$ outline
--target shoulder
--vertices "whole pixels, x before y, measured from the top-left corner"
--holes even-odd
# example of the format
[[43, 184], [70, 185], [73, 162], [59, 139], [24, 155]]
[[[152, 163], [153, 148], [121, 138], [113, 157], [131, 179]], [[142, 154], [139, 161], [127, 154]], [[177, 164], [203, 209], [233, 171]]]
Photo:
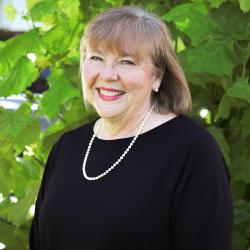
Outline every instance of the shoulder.
[[172, 124], [170, 133], [172, 134], [173, 139], [183, 145], [180, 147], [183, 148], [190, 157], [190, 153], [205, 155], [208, 157], [210, 153], [218, 154], [222, 154], [218, 144], [216, 140], [203, 123], [189, 116], [181, 114], [174, 118]]
[[177, 136], [185, 136], [185, 140], [182, 140], [183, 144], [181, 148], [184, 150], [179, 153], [183, 154], [181, 158], [183, 160], [181, 170], [181, 176], [186, 174], [188, 177], [191, 172], [193, 177], [199, 179], [202, 175], [205, 178], [211, 177], [210, 179], [212, 182], [216, 178], [225, 177], [230, 183], [230, 176], [225, 159], [222, 152], [220, 147], [213, 135], [207, 130], [206, 126], [191, 118], [184, 115], [183, 114], [180, 120], [179, 118], [179, 124], [177, 125], [179, 128], [179, 132]]
[[182, 114], [177, 114], [179, 115], [172, 116], [166, 123], [167, 130], [169, 128], [171, 133], [172, 131], [174, 137], [175, 135], [176, 139], [181, 139], [189, 142], [206, 143], [213, 143], [215, 140], [211, 134], [209, 132], [206, 126], [203, 122], [188, 115]]
[[187, 122], [188, 128], [186, 128], [186, 132], [193, 132], [189, 137], [188, 144], [186, 148], [186, 164], [190, 164], [190, 167], [195, 168], [197, 171], [198, 169], [204, 174], [208, 172], [213, 172], [216, 174], [220, 173], [222, 175], [226, 174], [227, 178], [230, 183], [230, 177], [226, 162], [221, 149], [218, 143], [211, 133], [208, 131], [206, 127], [200, 124], [192, 119], [188, 117], [183, 117]]
[[192, 118], [184, 116], [186, 117], [184, 117], [186, 128], [186, 132], [189, 133], [190, 137], [190, 141], [189, 139], [190, 144], [199, 148], [200, 147], [208, 147], [206, 148], [213, 147], [217, 148], [219, 147], [216, 140], [211, 133], [210, 133], [205, 125], [197, 120], [196, 120]]

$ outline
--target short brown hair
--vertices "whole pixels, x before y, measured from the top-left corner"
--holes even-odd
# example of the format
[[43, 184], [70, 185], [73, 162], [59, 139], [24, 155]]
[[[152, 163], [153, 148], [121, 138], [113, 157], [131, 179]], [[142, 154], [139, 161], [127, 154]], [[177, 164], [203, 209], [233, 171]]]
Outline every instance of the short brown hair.
[[99, 44], [103, 45], [108, 49], [115, 50], [121, 53], [125, 48], [129, 48], [129, 52], [135, 56], [144, 55], [146, 50], [149, 52], [153, 63], [159, 74], [161, 74], [162, 80], [159, 90], [156, 94], [153, 90], [152, 97], [152, 103], [156, 103], [156, 110], [161, 113], [173, 112], [177, 114], [186, 113], [191, 111], [192, 102], [189, 88], [182, 69], [179, 64], [176, 54], [172, 46], [171, 37], [170, 33], [166, 25], [158, 16], [143, 9], [137, 6], [121, 6], [123, 7], [111, 8], [97, 15], [88, 25], [85, 30], [81, 40], [80, 51], [81, 56], [80, 63], [80, 70], [82, 73], [82, 66], [86, 53], [87, 47], [96, 48]]

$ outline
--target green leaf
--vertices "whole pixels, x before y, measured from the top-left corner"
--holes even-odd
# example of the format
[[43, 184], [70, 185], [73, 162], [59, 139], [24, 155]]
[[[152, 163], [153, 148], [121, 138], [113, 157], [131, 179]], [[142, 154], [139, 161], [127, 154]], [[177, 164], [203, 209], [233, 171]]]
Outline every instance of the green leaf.
[[64, 21], [70, 22], [69, 26], [72, 27], [74, 27], [77, 23], [78, 20], [79, 22], [80, 14], [80, 1], [78, 0], [59, 0], [58, 2], [58, 6], [62, 11], [66, 17], [66, 20]]
[[22, 228], [18, 228], [5, 220], [1, 218], [0, 223], [0, 242], [4, 243], [6, 246], [6, 250], [28, 250], [27, 241], [28, 243], [29, 230], [27, 229]]
[[235, 209], [234, 222], [236, 225], [246, 221], [249, 220], [250, 220], [250, 203], [242, 199], [240, 199], [234, 202]]
[[[188, 55], [189, 48], [186, 49], [182, 51], [178, 54], [178, 58], [181, 64], [181, 66], [185, 73], [186, 78], [190, 84], [195, 85], [197, 85], [203, 88], [207, 87], [206, 86], [206, 83], [209, 82], [213, 81], [214, 76], [207, 73], [200, 74], [192, 72], [189, 68]], [[191, 86], [192, 90], [194, 91], [194, 86]]]
[[189, 66], [189, 70], [195, 73], [207, 73], [214, 74], [218, 76], [222, 76], [226, 75], [231, 76], [234, 67], [240, 63], [239, 59], [235, 55], [232, 42], [208, 41], [201, 46], [194, 48], [190, 48], [187, 52], [187, 61]]
[[209, 0], [210, 5], [214, 8], [219, 8], [220, 6], [225, 0]]
[[44, 34], [43, 39], [44, 44], [46, 44], [48, 49], [50, 50], [52, 54], [58, 54], [67, 52], [68, 48], [69, 50], [69, 46], [71, 39], [71, 38], [67, 30], [61, 25], [56, 25]]
[[0, 41], [0, 50], [4, 47], [5, 47], [6, 42], [2, 41]]
[[204, 4], [200, 2], [195, 2], [193, 3], [182, 4], [175, 7], [162, 17], [164, 21], [165, 20], [169, 22], [174, 21], [178, 29], [188, 35], [192, 41], [192, 44], [195, 46], [199, 45], [203, 41], [208, 40], [212, 38], [221, 38], [221, 34], [223, 34], [223, 30], [219, 27], [217, 23], [212, 20], [207, 14], [206, 8]]
[[25, 33], [17, 36], [6, 41], [6, 46], [0, 49], [0, 79], [5, 78], [7, 74], [10, 74], [10, 72], [14, 67], [18, 60], [23, 56], [26, 56], [30, 51], [30, 53], [41, 54], [45, 53], [45, 49], [41, 39], [35, 30], [31, 30], [31, 31]]
[[39, 183], [36, 181], [31, 181], [27, 187], [25, 196], [19, 199], [18, 202], [9, 207], [8, 211], [8, 215], [7, 219], [12, 222], [18, 227], [20, 227], [20, 225], [25, 224], [28, 218], [28, 213], [30, 208], [34, 203], [35, 198], [37, 194], [38, 186], [39, 188]]
[[227, 142], [221, 129], [216, 127], [210, 126], [212, 127], [208, 127], [208, 130], [213, 136], [216, 140], [221, 150], [227, 164], [228, 165], [232, 164], [231, 163], [230, 154], [230, 148]]
[[237, 158], [238, 169], [240, 169], [240, 171], [238, 171], [237, 176], [236, 174], [235, 180], [241, 180], [246, 183], [250, 183], [250, 173], [249, 162], [249, 158], [247, 157], [242, 157], [244, 156]]
[[[224, 6], [218, 9], [214, 9], [210, 14], [211, 18], [222, 28], [224, 33], [226, 37], [225, 40], [235, 40], [233, 41], [242, 40], [249, 41], [250, 29], [250, 15], [245, 15], [239, 8], [236, 4], [232, 4], [228, 2], [222, 5]], [[237, 20], [237, 22], [234, 21]]]
[[[21, 152], [26, 145], [29, 145], [33, 143], [36, 143], [39, 138], [39, 137], [41, 130], [41, 125], [39, 120], [38, 119], [34, 119], [32, 120], [34, 121], [29, 124], [23, 129], [21, 131], [18, 135], [16, 141], [16, 145], [18, 148], [20, 152]], [[32, 131], [32, 133], [29, 132]]]
[[234, 200], [242, 198], [246, 193], [246, 184], [244, 182], [240, 181], [235, 181], [234, 178], [235, 175], [234, 174], [231, 170], [230, 172], [232, 181], [231, 183], [232, 195]]
[[42, 0], [27, 0], [27, 5], [29, 11], [35, 4], [36, 4]]
[[123, 2], [123, 0], [105, 0], [106, 2], [112, 4], [112, 6], [117, 7], [117, 6], [121, 6]]
[[224, 94], [219, 104], [217, 117], [219, 118], [228, 119], [230, 115], [232, 101], [230, 97], [229, 98], [227, 94]]
[[41, 112], [46, 114], [49, 118], [55, 118], [55, 116], [59, 113], [61, 106], [67, 102], [69, 100], [74, 97], [79, 97], [80, 95], [80, 91], [75, 88], [69, 83], [67, 78], [63, 71], [61, 70], [54, 70], [48, 79], [51, 87], [44, 95], [41, 101], [40, 106], [40, 110]]
[[2, 96], [6, 97], [10, 95], [22, 93], [27, 87], [31, 85], [34, 80], [38, 77], [38, 71], [36, 67], [26, 56], [21, 56], [23, 57], [20, 57], [13, 69], [5, 76], [7, 77], [2, 80], [0, 80], [0, 96]]
[[47, 24], [53, 24], [55, 20], [54, 13], [58, 10], [57, 1], [43, 0], [34, 5], [33, 6], [30, 10], [30, 14], [32, 19], [32, 21], [40, 21]]
[[16, 15], [16, 10], [13, 6], [12, 4], [8, 4], [4, 6], [3, 10], [6, 14], [8, 19], [12, 21], [13, 20], [15, 19]]
[[249, 135], [250, 135], [250, 109], [246, 109], [244, 112], [243, 118], [242, 118], [240, 122], [242, 134], [242, 138], [244, 139], [245, 138]]
[[0, 193], [1, 193], [5, 196], [7, 196], [10, 192], [13, 186], [13, 181], [11, 178], [10, 172], [9, 171], [10, 169], [13, 165], [13, 159], [8, 155], [3, 154], [0, 150], [0, 164], [1, 168], [0, 175]]
[[82, 96], [78, 98], [75, 98], [70, 101], [64, 113], [64, 117], [63, 121], [65, 124], [65, 125], [81, 121], [82, 122], [83, 122], [89, 118], [92, 114], [84, 108], [84, 104]]
[[[231, 248], [236, 250], [240, 249], [246, 249], [249, 242], [248, 238], [245, 234], [245, 227], [240, 225], [238, 226], [234, 226], [233, 242], [233, 248]], [[237, 209], [235, 213], [236, 215], [237, 213]]]
[[16, 138], [23, 130], [25, 128], [33, 122], [34, 122], [34, 119], [31, 117], [20, 112], [11, 110], [6, 110], [2, 108], [0, 108], [0, 134], [4, 134], [3, 135], [12, 137]]
[[45, 131], [41, 134], [41, 141], [40, 141], [38, 146], [38, 150], [37, 150], [40, 155], [40, 158], [43, 158], [44, 163], [45, 162], [50, 152], [52, 147], [55, 143], [62, 135], [65, 131], [65, 125], [61, 122], [58, 120]]
[[243, 78], [238, 78], [232, 87], [229, 87], [227, 90], [227, 94], [231, 97], [233, 97], [241, 99], [247, 101], [249, 104], [250, 102], [250, 85], [248, 83], [248, 78], [242, 79]]
[[177, 37], [175, 48], [176, 47], [177, 54], [178, 53], [179, 53], [184, 50], [186, 49], [186, 47], [181, 37]]
[[249, 11], [250, 9], [250, 1], [248, 0], [239, 0], [241, 10], [245, 13]]
[[[21, 129], [19, 133], [16, 135], [15, 140], [15, 150], [16, 154], [22, 153], [26, 145], [29, 145], [33, 143], [35, 144], [39, 139], [40, 132], [41, 128], [41, 125], [39, 119], [35, 118], [34, 114], [32, 112], [31, 107], [31, 103], [25, 102], [27, 103], [24, 103], [15, 111], [18, 116], [19, 114], [24, 117], [28, 117], [30, 119], [29, 120], [25, 127]], [[32, 133], [29, 132], [32, 131]]]
[[34, 181], [40, 180], [40, 177], [43, 171], [43, 165], [41, 168], [41, 164], [40, 164], [35, 160], [34, 156], [30, 156], [24, 155], [23, 157], [19, 159], [16, 165], [10, 169], [11, 179], [12, 177], [13, 183], [13, 190], [14, 194], [18, 197], [23, 197], [25, 196], [28, 189], [31, 181], [36, 180]]

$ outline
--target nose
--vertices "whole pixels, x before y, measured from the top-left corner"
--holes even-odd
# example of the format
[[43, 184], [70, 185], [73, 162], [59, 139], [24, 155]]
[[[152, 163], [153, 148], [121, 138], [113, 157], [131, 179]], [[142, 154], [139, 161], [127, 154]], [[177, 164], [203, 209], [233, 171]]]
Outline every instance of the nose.
[[113, 81], [117, 81], [119, 77], [118, 78], [118, 74], [115, 70], [113, 66], [114, 65], [105, 65], [102, 69], [100, 73], [100, 78], [105, 81], [108, 82]]

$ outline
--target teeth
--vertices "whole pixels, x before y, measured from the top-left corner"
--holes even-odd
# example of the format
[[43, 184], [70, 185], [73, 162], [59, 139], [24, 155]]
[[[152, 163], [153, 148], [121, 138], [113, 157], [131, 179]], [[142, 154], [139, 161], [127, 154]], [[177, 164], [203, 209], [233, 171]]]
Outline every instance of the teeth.
[[100, 93], [103, 95], [110, 96], [118, 96], [124, 94], [124, 92], [109, 91], [105, 91], [107, 90], [100, 89]]

